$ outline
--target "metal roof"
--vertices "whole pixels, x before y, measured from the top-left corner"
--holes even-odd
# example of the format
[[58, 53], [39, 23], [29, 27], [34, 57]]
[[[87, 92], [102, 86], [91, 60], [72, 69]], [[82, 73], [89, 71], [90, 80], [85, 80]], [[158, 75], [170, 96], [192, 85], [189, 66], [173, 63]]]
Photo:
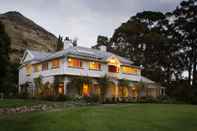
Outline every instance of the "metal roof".
[[76, 47], [71, 47], [57, 52], [51, 53], [53, 52], [48, 53], [44, 52], [34, 51], [29, 50], [33, 56], [33, 60], [45, 61], [57, 58], [71, 55], [77, 57], [81, 57], [93, 60], [99, 60], [105, 62], [108, 58], [113, 56], [117, 58], [123, 65], [131, 65], [135, 62], [133, 62], [127, 59], [110, 52], [98, 50], [98, 49], [87, 48], [85, 47], [78, 46]]

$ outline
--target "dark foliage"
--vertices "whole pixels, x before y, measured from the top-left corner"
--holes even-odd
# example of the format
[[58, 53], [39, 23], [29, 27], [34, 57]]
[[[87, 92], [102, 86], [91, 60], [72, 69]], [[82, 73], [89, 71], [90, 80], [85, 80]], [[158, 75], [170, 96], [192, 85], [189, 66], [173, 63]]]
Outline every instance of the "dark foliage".
[[16, 94], [17, 90], [17, 68], [18, 68], [17, 64], [12, 63], [11, 64], [9, 60], [10, 44], [10, 39], [6, 32], [5, 31], [4, 26], [0, 21], [0, 62], [1, 60], [0, 69], [0, 84], [1, 82], [0, 88], [0, 92], [4, 93], [6, 97], [12, 96]]
[[[98, 43], [93, 47], [97, 47], [101, 45], [106, 45], [108, 50], [127, 58], [134, 62], [138, 66], [142, 65], [144, 69], [141, 74], [159, 83], [167, 88], [167, 94], [172, 97], [178, 100], [195, 103], [197, 94], [196, 95], [197, 81], [197, 25], [197, 6], [196, 4], [197, 0], [190, 0], [186, 1], [183, 1], [174, 11], [164, 14], [160, 12], [146, 11], [138, 13], [132, 17], [126, 22], [116, 29], [111, 39], [104, 37], [98, 36]], [[188, 77], [185, 78], [183, 75], [184, 72], [188, 72]], [[109, 41], [108, 43], [105, 41]]]

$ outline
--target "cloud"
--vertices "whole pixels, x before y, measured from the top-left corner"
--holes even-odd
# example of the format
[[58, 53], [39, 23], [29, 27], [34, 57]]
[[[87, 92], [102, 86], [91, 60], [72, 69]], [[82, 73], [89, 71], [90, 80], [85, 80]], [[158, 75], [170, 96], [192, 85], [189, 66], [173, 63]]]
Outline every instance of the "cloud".
[[15, 10], [19, 11], [23, 14], [48, 30], [58, 36], [60, 34], [66, 36], [70, 36], [71, 38], [78, 37], [80, 45], [90, 47], [96, 43], [96, 39], [98, 35], [105, 35], [111, 37], [113, 32], [121, 23], [126, 21], [133, 15], [139, 12], [146, 10], [161, 11], [166, 12], [175, 8], [181, 0], [27, 0], [3, 0], [0, 5], [0, 12], [2, 13], [8, 11]]

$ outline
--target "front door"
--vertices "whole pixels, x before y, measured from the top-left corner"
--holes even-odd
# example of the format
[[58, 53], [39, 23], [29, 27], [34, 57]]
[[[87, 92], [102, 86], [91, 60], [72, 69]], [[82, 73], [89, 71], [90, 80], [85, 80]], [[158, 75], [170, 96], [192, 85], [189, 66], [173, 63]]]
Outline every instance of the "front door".
[[58, 92], [60, 95], [64, 95], [64, 84], [62, 83], [61, 82], [58, 86]]

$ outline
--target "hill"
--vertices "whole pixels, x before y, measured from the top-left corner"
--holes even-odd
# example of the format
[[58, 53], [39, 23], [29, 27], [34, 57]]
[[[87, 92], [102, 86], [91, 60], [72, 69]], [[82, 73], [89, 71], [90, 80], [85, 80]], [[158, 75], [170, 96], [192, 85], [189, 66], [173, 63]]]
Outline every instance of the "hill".
[[0, 21], [4, 24], [6, 33], [7, 33], [10, 38], [11, 42], [11, 51], [9, 52], [10, 60], [13, 63], [19, 63], [25, 49], [29, 49], [41, 51], [54, 51], [56, 46], [57, 40], [56, 36], [46, 30], [31, 20], [24, 16], [20, 13], [15, 11], [11, 11], [3, 14], [0, 14]]

